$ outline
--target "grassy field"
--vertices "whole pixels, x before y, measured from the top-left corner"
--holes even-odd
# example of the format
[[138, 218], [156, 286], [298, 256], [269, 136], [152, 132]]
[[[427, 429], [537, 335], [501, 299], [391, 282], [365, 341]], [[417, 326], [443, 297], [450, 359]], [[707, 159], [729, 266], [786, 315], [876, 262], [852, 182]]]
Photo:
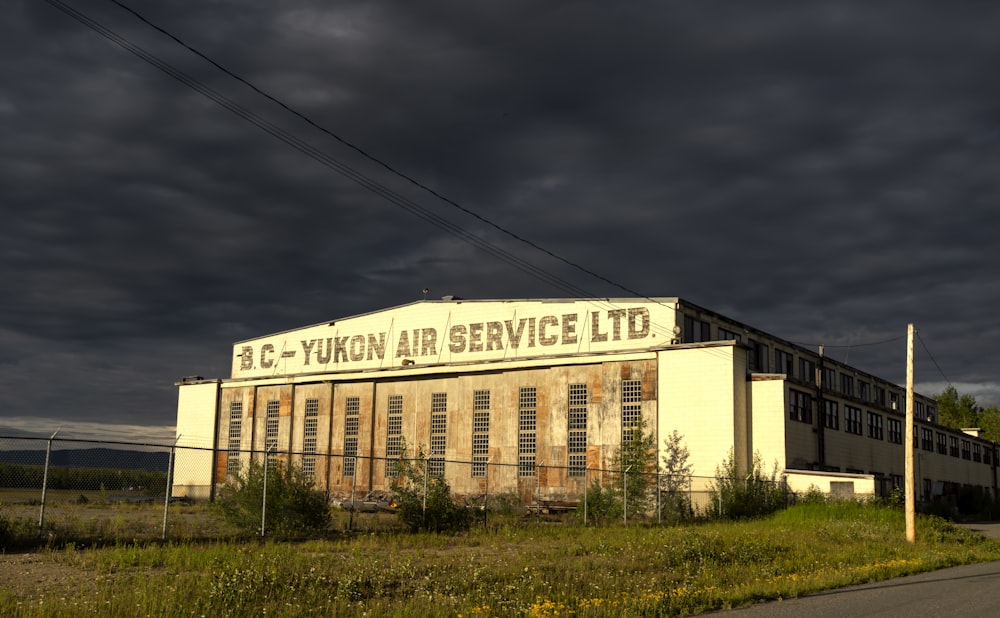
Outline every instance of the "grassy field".
[[[580, 527], [568, 525], [522, 525], [513, 520], [460, 535], [407, 534], [381, 531], [334, 535], [328, 540], [297, 542], [211, 542], [133, 543], [86, 549], [73, 545], [24, 556], [3, 556], [13, 564], [0, 566], [0, 605], [5, 616], [233, 616], [256, 615], [303, 616], [357, 615], [374, 616], [663, 616], [692, 614], [973, 562], [1000, 559], [1000, 545], [934, 518], [918, 517], [918, 543], [906, 544], [902, 512], [879, 506], [837, 503], [800, 505], [761, 520], [738, 523], [703, 523], [672, 527]], [[28, 574], [35, 583], [19, 581], [16, 572]]]

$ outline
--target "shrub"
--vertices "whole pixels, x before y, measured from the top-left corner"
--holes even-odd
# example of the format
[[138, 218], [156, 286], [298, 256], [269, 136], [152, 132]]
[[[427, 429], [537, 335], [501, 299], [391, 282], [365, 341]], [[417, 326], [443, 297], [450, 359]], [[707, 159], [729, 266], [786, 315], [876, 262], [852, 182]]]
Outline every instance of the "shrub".
[[[267, 471], [266, 500], [266, 529], [279, 534], [290, 535], [323, 531], [330, 525], [331, 516], [325, 492], [315, 489], [312, 479], [296, 465], [278, 461]], [[246, 471], [227, 481], [221, 491], [217, 505], [226, 521], [247, 533], [260, 532], [262, 509], [264, 502], [264, 465], [252, 460]]]
[[809, 504], [827, 504], [827, 497], [817, 485], [813, 484], [803, 493], [795, 495], [795, 503], [804, 505]]
[[0, 552], [24, 546], [29, 546], [37, 542], [38, 538], [37, 522], [21, 517], [12, 517], [4, 512], [4, 505], [0, 502]]
[[473, 511], [458, 504], [452, 498], [450, 486], [443, 476], [426, 475], [426, 455], [421, 447], [418, 451], [416, 459], [407, 459], [407, 448], [405, 439], [401, 439], [399, 459], [395, 462], [397, 474], [391, 484], [398, 506], [397, 516], [414, 532], [422, 530], [434, 532], [467, 530], [473, 521]]
[[603, 486], [596, 478], [588, 488], [586, 494], [586, 513], [588, 520], [600, 523], [606, 523], [617, 520], [621, 520], [623, 515], [621, 493], [614, 488]]
[[734, 453], [731, 449], [727, 458], [716, 470], [716, 480], [710, 491], [710, 502], [707, 515], [719, 519], [743, 519], [759, 517], [772, 513], [787, 506], [787, 488], [783, 480], [779, 478], [776, 464], [770, 476], [765, 474], [759, 453], [755, 453], [749, 470], [745, 474], [741, 471], [735, 459]]

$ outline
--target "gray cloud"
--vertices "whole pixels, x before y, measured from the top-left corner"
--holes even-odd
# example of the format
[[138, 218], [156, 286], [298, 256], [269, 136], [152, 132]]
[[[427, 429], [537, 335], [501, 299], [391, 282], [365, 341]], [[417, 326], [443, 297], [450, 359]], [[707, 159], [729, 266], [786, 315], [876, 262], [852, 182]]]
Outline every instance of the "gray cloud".
[[[849, 346], [828, 351], [874, 373], [902, 381], [904, 344], [863, 345], [901, 336], [912, 320], [944, 375], [988, 404], [998, 404], [1000, 363], [991, 352], [999, 335], [995, 254], [1000, 148], [1000, 86], [994, 78], [1000, 47], [993, 25], [1000, 9], [982, 4], [943, 7], [931, 2], [830, 2], [782, 7], [751, 3], [506, 3], [486, 8], [439, 2], [175, 2], [140, 8], [163, 26], [333, 131], [465, 206], [577, 263], [646, 295], [679, 295], [791, 340]], [[226, 376], [232, 341], [417, 300], [421, 290], [480, 298], [566, 295], [435, 228], [265, 134], [48, 6], [25, 0], [13, 6], [0, 28], [0, 184], [4, 189], [0, 268], [6, 298], [0, 307], [0, 343], [7, 352], [0, 388], [6, 416], [154, 427], [174, 422], [174, 380], [182, 375]], [[261, 98], [108, 2], [73, 2], [76, 7], [226, 96], [410, 200], [598, 296], [625, 293], [520, 245], [408, 184]], [[918, 347], [918, 382], [944, 384], [937, 366]]]

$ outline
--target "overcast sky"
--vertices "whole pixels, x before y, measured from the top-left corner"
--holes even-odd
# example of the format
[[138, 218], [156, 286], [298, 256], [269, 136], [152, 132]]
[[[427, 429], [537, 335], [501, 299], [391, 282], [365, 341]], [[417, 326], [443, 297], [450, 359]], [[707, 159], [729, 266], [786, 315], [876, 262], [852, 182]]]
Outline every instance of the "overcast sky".
[[[473, 299], [577, 296], [543, 281], [400, 207], [404, 199], [593, 296], [678, 296], [794, 342], [826, 345], [829, 356], [903, 384], [907, 322], [918, 327], [917, 389], [931, 396], [951, 383], [986, 406], [1000, 404], [1000, 258], [996, 249], [1000, 220], [1000, 4], [977, 2], [526, 2], [173, 0], [151, 4], [124, 0], [161, 27], [339, 137], [491, 222], [621, 286], [617, 287], [525, 246], [395, 175], [283, 109], [107, 0], [64, 0], [66, 4], [226, 99], [229, 110], [41, 0], [13, 0], [0, 21], [0, 282], [0, 433], [50, 434], [158, 439], [172, 435], [180, 376], [227, 377], [235, 341], [420, 300], [454, 294]], [[252, 125], [233, 108], [317, 149], [326, 166]], [[380, 195], [330, 168], [343, 165], [373, 182]]]

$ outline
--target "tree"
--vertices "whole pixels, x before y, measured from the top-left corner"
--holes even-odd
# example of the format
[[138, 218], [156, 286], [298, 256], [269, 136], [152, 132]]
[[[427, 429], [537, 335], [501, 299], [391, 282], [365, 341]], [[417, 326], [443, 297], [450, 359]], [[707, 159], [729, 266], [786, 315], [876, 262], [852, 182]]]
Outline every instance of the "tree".
[[587, 517], [597, 521], [612, 521], [623, 517], [625, 507], [629, 517], [647, 515], [651, 510], [653, 498], [652, 491], [656, 485], [656, 466], [655, 435], [645, 433], [646, 423], [641, 418], [638, 425], [623, 435], [624, 439], [614, 452], [610, 464], [610, 474], [604, 479], [595, 478], [587, 489], [586, 498]]
[[659, 483], [661, 516], [669, 520], [687, 519], [693, 515], [690, 498], [687, 492], [690, 482], [692, 467], [688, 462], [690, 454], [688, 449], [683, 444], [683, 436], [675, 430], [663, 440], [662, 468]]
[[1000, 410], [995, 405], [985, 409], [979, 406], [975, 398], [971, 394], [959, 395], [954, 386], [948, 386], [944, 391], [934, 397], [938, 408], [938, 422], [945, 426], [958, 429], [977, 427], [983, 430], [983, 437], [994, 442], [1000, 442]]
[[[315, 489], [313, 479], [298, 466], [287, 462], [278, 461], [267, 470], [266, 499], [266, 523], [268, 529], [280, 534], [297, 534], [323, 531], [329, 526], [331, 517], [329, 505], [325, 492]], [[227, 521], [245, 531], [259, 533], [262, 519], [262, 509], [264, 505], [265, 475], [264, 464], [252, 460], [247, 470], [228, 480], [220, 492], [218, 507]]]
[[425, 530], [435, 532], [468, 529], [472, 522], [472, 512], [458, 504], [452, 498], [450, 486], [443, 476], [427, 475], [426, 468], [426, 455], [422, 447], [418, 448], [415, 459], [407, 458], [408, 450], [405, 438], [401, 438], [399, 458], [394, 462], [396, 475], [391, 483], [398, 507], [397, 516], [414, 532]]
[[621, 491], [624, 499], [623, 504], [629, 515], [642, 515], [650, 512], [653, 499], [652, 490], [655, 486], [656, 474], [656, 448], [655, 435], [651, 432], [647, 434], [645, 420], [640, 418], [638, 424], [629, 432], [623, 434], [623, 441], [613, 454], [612, 467], [621, 471], [622, 479]]
[[938, 407], [938, 419], [941, 424], [949, 427], [961, 429], [977, 426], [977, 418], [979, 410], [974, 397], [970, 395], [959, 395], [954, 386], [948, 386], [942, 393], [934, 397]]

